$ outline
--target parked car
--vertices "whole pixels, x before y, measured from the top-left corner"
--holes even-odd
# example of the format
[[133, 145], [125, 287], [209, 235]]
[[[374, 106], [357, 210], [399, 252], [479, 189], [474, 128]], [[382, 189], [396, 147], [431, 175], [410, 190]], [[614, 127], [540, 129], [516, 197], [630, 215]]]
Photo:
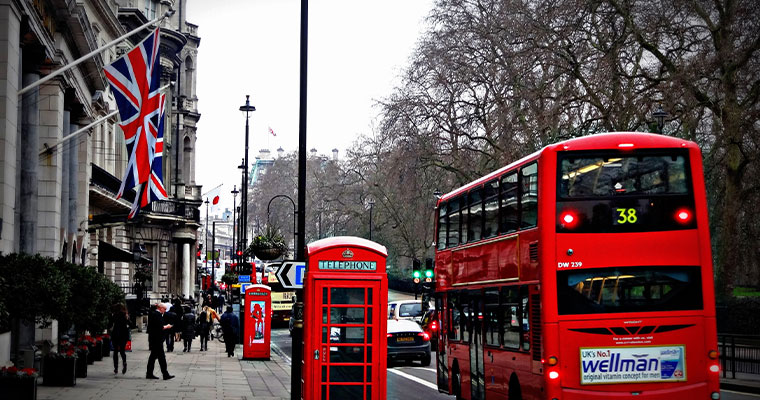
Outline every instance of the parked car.
[[419, 360], [423, 366], [429, 366], [431, 362], [431, 350], [430, 337], [427, 333], [423, 332], [419, 325], [414, 321], [389, 319], [387, 322], [387, 353], [389, 365], [398, 360], [409, 361]]
[[420, 300], [402, 300], [398, 301], [389, 302], [388, 309], [389, 312], [388, 319], [405, 320], [412, 320], [416, 322], [420, 322], [423, 316], [422, 301]]
[[424, 315], [421, 320], [420, 325], [423, 331], [427, 333], [430, 337], [431, 345], [433, 350], [437, 350], [437, 340], [439, 332], [440, 326], [439, 327], [440, 322], [438, 319], [437, 311], [433, 309], [429, 309]]

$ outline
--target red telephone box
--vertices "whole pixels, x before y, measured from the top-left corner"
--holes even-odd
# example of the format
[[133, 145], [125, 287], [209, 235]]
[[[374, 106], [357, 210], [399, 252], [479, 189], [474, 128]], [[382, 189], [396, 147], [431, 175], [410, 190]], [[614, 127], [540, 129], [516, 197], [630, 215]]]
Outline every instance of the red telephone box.
[[306, 254], [307, 274], [304, 285], [305, 295], [304, 323], [303, 382], [302, 393], [303, 399], [337, 400], [344, 399], [386, 399], [387, 359], [387, 307], [388, 287], [386, 271], [387, 249], [380, 244], [357, 237], [333, 237], [309, 243]]
[[245, 291], [245, 301], [243, 355], [243, 359], [270, 359], [270, 348], [271, 328], [270, 324], [271, 310], [271, 289], [268, 285], [249, 285]]

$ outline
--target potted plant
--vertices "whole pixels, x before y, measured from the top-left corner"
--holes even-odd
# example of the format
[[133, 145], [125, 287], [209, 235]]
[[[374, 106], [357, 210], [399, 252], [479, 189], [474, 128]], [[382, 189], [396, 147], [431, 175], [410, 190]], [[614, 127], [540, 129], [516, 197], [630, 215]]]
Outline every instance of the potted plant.
[[0, 368], [0, 392], [4, 398], [14, 399], [33, 400], [37, 398], [37, 379], [38, 375], [37, 370], [30, 368], [19, 369], [14, 366], [10, 367], [4, 367]]
[[59, 351], [48, 353], [43, 360], [43, 384], [46, 386], [72, 386], [76, 385], [76, 371], [77, 353], [75, 348], [66, 340], [62, 340], [59, 345]]
[[287, 246], [284, 238], [278, 229], [272, 225], [267, 225], [262, 233], [254, 237], [254, 238], [251, 244], [251, 249], [256, 257], [264, 261], [273, 260], [282, 256], [287, 250]]
[[[92, 365], [96, 359], [96, 344], [95, 340], [92, 336], [88, 335], [83, 335], [79, 337], [78, 346], [81, 351], [83, 349], [87, 351], [86, 363]], [[102, 354], [101, 357], [102, 360]]]

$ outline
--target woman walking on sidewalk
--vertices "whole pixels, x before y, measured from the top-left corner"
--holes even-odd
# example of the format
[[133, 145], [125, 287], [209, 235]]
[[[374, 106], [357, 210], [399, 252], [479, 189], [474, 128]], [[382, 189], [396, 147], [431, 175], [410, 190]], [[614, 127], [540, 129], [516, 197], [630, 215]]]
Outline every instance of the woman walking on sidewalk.
[[184, 343], [184, 348], [183, 352], [190, 352], [193, 339], [194, 339], [196, 326], [195, 327], [196, 318], [189, 306], [185, 306], [184, 309], [185, 313], [183, 317], [183, 332], [182, 332]]
[[117, 304], [112, 307], [111, 329], [111, 342], [113, 346], [113, 356], [114, 374], [118, 374], [118, 359], [120, 353], [123, 364], [122, 374], [126, 374], [127, 363], [125, 349], [130, 336], [129, 321], [127, 310], [124, 304]]
[[227, 306], [226, 311], [222, 316], [220, 321], [224, 334], [224, 340], [228, 357], [234, 357], [234, 350], [238, 340], [239, 324], [239, 320], [238, 316], [234, 314], [232, 306]]
[[207, 306], [205, 306], [200, 314], [198, 318], [198, 333], [200, 337], [200, 351], [208, 351], [208, 343], [211, 327], [213, 324], [213, 319], [211, 315], [210, 308]]

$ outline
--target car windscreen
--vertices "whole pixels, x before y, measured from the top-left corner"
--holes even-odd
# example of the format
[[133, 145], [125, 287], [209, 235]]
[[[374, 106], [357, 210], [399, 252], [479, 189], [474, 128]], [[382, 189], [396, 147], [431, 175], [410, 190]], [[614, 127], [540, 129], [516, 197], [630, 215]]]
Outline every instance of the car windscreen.
[[557, 271], [558, 305], [558, 313], [563, 315], [658, 311], [695, 310], [703, 308], [701, 274], [698, 266], [645, 266], [640, 267], [621, 267], [569, 270]]
[[398, 313], [399, 317], [418, 317], [423, 315], [422, 306], [421, 308], [421, 303], [408, 303], [399, 305]]

